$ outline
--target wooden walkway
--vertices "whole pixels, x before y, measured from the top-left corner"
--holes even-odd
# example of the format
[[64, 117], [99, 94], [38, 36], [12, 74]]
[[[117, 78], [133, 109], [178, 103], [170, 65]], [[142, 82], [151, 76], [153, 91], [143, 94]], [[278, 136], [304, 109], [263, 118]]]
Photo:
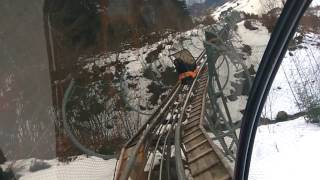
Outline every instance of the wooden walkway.
[[194, 90], [194, 94], [191, 98], [189, 106], [190, 110], [191, 109], [185, 121], [186, 122], [183, 128], [183, 142], [185, 154], [187, 159], [187, 163], [192, 176], [194, 180], [232, 180], [232, 171], [228, 164], [224, 159], [222, 152], [217, 147], [208, 136], [204, 129], [202, 125], [203, 121], [204, 114], [206, 101], [207, 87], [208, 81], [207, 73], [203, 73], [199, 78]]
[[[171, 120], [174, 125], [180, 116], [186, 119], [182, 119], [183, 124], [181, 127], [182, 131], [180, 147], [181, 147], [187, 160], [183, 163], [186, 170], [189, 170], [188, 180], [232, 180], [233, 171], [220, 149], [213, 142], [206, 132], [203, 126], [204, 115], [206, 108], [206, 100], [208, 84], [208, 74], [204, 69], [198, 76], [194, 85], [187, 91], [192, 93], [184, 100], [187, 104], [187, 111], [181, 110], [180, 115]], [[150, 119], [127, 144], [123, 147], [116, 170], [116, 180], [124, 180], [128, 179], [137, 180], [151, 180], [156, 178], [159, 179], [177, 179], [175, 170], [169, 170], [170, 165], [167, 165], [160, 173], [156, 167], [147, 163], [152, 156], [148, 156], [156, 152], [160, 153], [161, 160], [165, 160], [163, 164], [167, 164], [171, 162], [172, 155], [167, 155], [172, 153], [171, 149], [173, 138], [171, 142], [164, 140], [165, 143], [161, 143], [157, 147], [151, 139], [155, 139], [161, 138], [160, 134], [156, 135], [162, 125], [169, 112], [176, 109], [174, 101], [183, 104], [183, 99], [177, 98], [181, 95], [186, 94], [177, 86], [160, 107], [152, 116]], [[170, 171], [174, 172], [174, 174], [164, 176], [162, 173]], [[173, 128], [166, 132], [170, 138]], [[151, 176], [150, 172], [153, 172], [155, 176]], [[171, 125], [169, 124], [171, 128], [176, 127]], [[164, 167], [160, 163], [160, 168]], [[163, 150], [168, 149], [168, 151]]]

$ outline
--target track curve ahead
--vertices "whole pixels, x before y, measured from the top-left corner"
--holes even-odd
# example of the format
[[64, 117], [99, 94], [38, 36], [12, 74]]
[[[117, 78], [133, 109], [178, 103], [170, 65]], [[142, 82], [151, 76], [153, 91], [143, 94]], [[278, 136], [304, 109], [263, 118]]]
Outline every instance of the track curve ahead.
[[232, 171], [219, 149], [210, 138], [203, 127], [203, 119], [206, 101], [208, 82], [208, 77], [205, 51], [196, 59], [199, 66], [199, 70], [197, 76], [191, 85], [182, 85], [179, 81], [157, 110], [153, 113], [149, 119], [129, 141], [122, 148], [116, 169], [115, 180], [125, 180], [130, 179], [134, 180], [167, 179], [177, 179], [181, 180], [188, 179], [207, 180], [211, 179], [216, 180], [227, 180], [232, 179]]

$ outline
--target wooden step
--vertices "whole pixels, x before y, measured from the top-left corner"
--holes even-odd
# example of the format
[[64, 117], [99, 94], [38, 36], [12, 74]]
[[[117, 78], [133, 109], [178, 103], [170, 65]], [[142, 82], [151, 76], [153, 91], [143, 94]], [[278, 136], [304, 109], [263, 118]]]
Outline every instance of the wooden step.
[[207, 85], [205, 84], [201, 85], [200, 85], [196, 87], [196, 90], [200, 90], [203, 91], [205, 86]]
[[194, 108], [192, 108], [190, 113], [192, 113], [198, 111], [202, 109], [202, 106], [198, 106]]
[[194, 95], [195, 96], [203, 95], [204, 93], [204, 91], [197, 91], [199, 92], [195, 92]]
[[199, 142], [204, 140], [205, 138], [206, 140], [205, 136], [202, 135], [204, 134], [191, 134], [190, 137], [189, 135], [187, 139], [186, 137], [184, 141], [183, 139], [183, 144], [186, 145], [184, 146], [188, 148]]
[[205, 80], [201, 81], [198, 81], [197, 87], [198, 86], [206, 85], [207, 83], [207, 81]]
[[203, 79], [207, 79], [208, 78], [207, 75], [203, 74], [205, 75], [200, 75], [198, 79], [199, 80]]
[[204, 140], [194, 145], [190, 148], [189, 147], [186, 151], [188, 152], [186, 153], [189, 153], [197, 148], [202, 145], [209, 142], [208, 141], [207, 139]]
[[190, 164], [198, 160], [204, 156], [214, 151], [212, 148], [210, 148], [205, 151], [201, 153], [197, 156], [193, 158], [190, 158], [188, 162]]
[[191, 123], [193, 124], [189, 124], [189, 125], [184, 127], [185, 132], [186, 131], [194, 127], [199, 126], [199, 123]]
[[193, 140], [202, 135], [204, 134], [202, 132], [198, 132], [200, 133], [196, 134], [190, 138], [187, 138], [189, 139], [182, 141], [185, 143], [187, 143]]
[[220, 162], [217, 158], [216, 161], [212, 161], [211, 164], [208, 165], [207, 163], [206, 166], [207, 164], [206, 168], [205, 165], [201, 170], [193, 172], [191, 171], [192, 176], [194, 177], [198, 176], [206, 171], [210, 170], [212, 168], [220, 163]]
[[[231, 177], [222, 164], [223, 163], [218, 163], [218, 164], [210, 168], [206, 171], [203, 172], [196, 176], [193, 176], [193, 180], [208, 180], [206, 179], [215, 180], [232, 180], [232, 178]], [[192, 172], [192, 169], [191, 170]]]
[[188, 129], [184, 128], [184, 132], [188, 132], [192, 131], [196, 129], [199, 130], [199, 125], [195, 125], [197, 126], [189, 127]]
[[204, 79], [200, 79], [196, 82], [199, 84], [207, 84], [208, 80], [207, 82], [207, 78], [202, 78]]
[[196, 121], [199, 121], [200, 119], [200, 117], [196, 117], [191, 120], [188, 120], [188, 121], [186, 125], [190, 124]]
[[194, 101], [196, 101], [200, 99], [203, 99], [203, 96], [201, 94], [200, 96], [196, 96], [191, 99]]
[[202, 102], [199, 103], [192, 106], [191, 110], [194, 108], [201, 106], [202, 106]]
[[198, 103], [202, 103], [202, 99], [200, 99], [196, 101], [192, 100], [191, 103], [192, 101], [191, 105], [198, 104]]
[[184, 137], [188, 136], [193, 133], [202, 129], [199, 128], [196, 128], [192, 130], [185, 133], [184, 136]]
[[188, 122], [192, 121], [196, 119], [198, 119], [199, 121], [200, 117], [199, 116], [195, 116], [191, 118], [190, 117], [186, 118], [188, 119]]
[[201, 113], [201, 111], [195, 111], [197, 112], [192, 112], [190, 113], [188, 118], [192, 118], [196, 116], [199, 116]]

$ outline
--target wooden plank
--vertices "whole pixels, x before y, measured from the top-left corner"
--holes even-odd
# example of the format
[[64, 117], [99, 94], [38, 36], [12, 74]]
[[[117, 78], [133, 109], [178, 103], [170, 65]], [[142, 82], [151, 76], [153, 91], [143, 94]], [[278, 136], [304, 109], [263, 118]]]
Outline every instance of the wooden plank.
[[192, 118], [196, 116], [199, 116], [201, 113], [201, 111], [197, 111], [195, 112], [191, 112], [188, 118]]
[[199, 125], [196, 125], [196, 126], [186, 129], [184, 127], [184, 132], [194, 131], [192, 130], [196, 129], [199, 129]]
[[[231, 177], [233, 174], [233, 169], [232, 169], [227, 161], [228, 161], [224, 155], [223, 154], [219, 147], [215, 144], [214, 145], [213, 141], [209, 141], [210, 145], [214, 150], [221, 161], [226, 170]], [[207, 139], [211, 139], [210, 138], [206, 132], [207, 131], [203, 128], [204, 127], [200, 125], [200, 128], [203, 133], [204, 131], [204, 135], [205, 135]]]
[[189, 159], [188, 163], [190, 164], [193, 163], [193, 162], [198, 160], [204, 156], [205, 156], [210, 153], [214, 151], [214, 150], [210, 148], [208, 149], [197, 156], [194, 157]]
[[197, 121], [194, 122], [184, 126], [185, 130], [189, 130], [191, 128], [195, 126], [199, 126], [199, 122]]
[[193, 99], [191, 104], [192, 106], [199, 103], [202, 103], [202, 99], [200, 99], [196, 101], [194, 100]]
[[195, 103], [191, 104], [191, 108], [196, 108], [194, 107], [202, 106], [202, 101], [197, 102], [199, 103]]
[[198, 121], [199, 123], [200, 119], [201, 118], [193, 118], [192, 120], [188, 120], [187, 124], [186, 125], [193, 123], [193, 122], [197, 122]]
[[187, 143], [191, 141], [200, 136], [202, 136], [202, 132], [197, 133], [199, 134], [191, 134], [194, 135], [190, 138], [186, 138], [188, 139], [184, 140], [184, 143]]
[[203, 180], [204, 178], [212, 180], [229, 180], [233, 179], [231, 177], [226, 170], [222, 164], [223, 163], [219, 163], [219, 164], [210, 169], [210, 171], [203, 172], [203, 173], [198, 175], [198, 176], [193, 177], [194, 180]]
[[199, 142], [204, 140], [205, 138], [203, 136], [199, 136], [194, 139], [186, 143], [183, 144], [188, 145], [189, 148], [191, 143], [192, 146], [193, 145]]
[[187, 153], [189, 153], [194, 150], [200, 146], [201, 146], [206, 143], [208, 143], [208, 140], [206, 139], [194, 145], [190, 148], [186, 149]]
[[197, 131], [201, 131], [200, 128], [196, 128], [194, 129], [193, 129], [189, 131], [185, 132], [184, 137], [188, 136]]
[[[199, 176], [199, 172], [206, 172], [203, 170], [209, 171], [213, 168], [215, 168], [211, 165], [214, 164], [220, 163], [219, 159], [217, 157], [214, 152], [213, 150], [212, 152], [211, 152], [207, 154], [190, 164], [189, 165], [190, 171], [191, 169], [191, 173], [195, 178], [194, 174], [198, 173]], [[193, 152], [193, 156], [195, 157], [196, 155], [201, 153], [201, 152], [205, 151], [205, 149], [199, 150], [201, 149], [197, 149], [198, 152]], [[205, 147], [208, 151], [208, 148], [211, 146], [205, 146]], [[211, 168], [207, 168], [210, 166]]]
[[208, 166], [201, 169], [202, 170], [192, 172], [192, 176], [195, 177], [205, 172], [206, 171], [211, 170], [211, 168], [212, 168], [221, 162], [217, 159], [215, 160], [217, 161], [212, 161], [212, 163], [210, 164], [205, 164]]
[[196, 116], [195, 117], [189, 118], [188, 117], [188, 122], [193, 122], [194, 120], [198, 120], [200, 123], [200, 117]]
[[[198, 111], [202, 109], [202, 106], [196, 106], [198, 107], [193, 107], [191, 111], [191, 113], [194, 112]], [[199, 119], [200, 119], [200, 118], [199, 117]]]
[[197, 96], [196, 96], [192, 98], [192, 101], [198, 101], [200, 98], [202, 101], [203, 96], [201, 95]]

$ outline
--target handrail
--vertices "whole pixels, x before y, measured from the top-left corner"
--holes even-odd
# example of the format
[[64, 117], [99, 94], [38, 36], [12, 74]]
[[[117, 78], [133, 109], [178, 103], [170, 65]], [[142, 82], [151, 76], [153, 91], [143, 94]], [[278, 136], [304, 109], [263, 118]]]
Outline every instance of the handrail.
[[[174, 87], [173, 90], [171, 90], [170, 94], [165, 98], [154, 113], [152, 113], [151, 117], [141, 126], [135, 135], [131, 137], [125, 145], [124, 147], [128, 147], [134, 140], [134, 139], [138, 137], [150, 122], [154, 119], [155, 115], [159, 114], [161, 107], [163, 107], [170, 98], [175, 91], [181, 84], [181, 83], [179, 80]], [[199, 63], [201, 59], [202, 59], [205, 54], [205, 50], [203, 50], [197, 58], [196, 61], [196, 63]]]
[[136, 157], [138, 153], [141, 146], [146, 139], [148, 135], [154, 128], [157, 124], [158, 123], [157, 121], [163, 114], [167, 109], [172, 102], [172, 101], [176, 96], [180, 89], [181, 85], [180, 82], [178, 87], [169, 99], [168, 102], [166, 102], [165, 106], [161, 108], [158, 109], [160, 109], [158, 114], [155, 114], [155, 120], [152, 122], [151, 123], [143, 133], [138, 142], [132, 155], [129, 159], [128, 163], [123, 172], [123, 174], [120, 178], [120, 180], [127, 180], [133, 167], [135, 160], [136, 162]]
[[181, 142], [181, 129], [182, 121], [184, 118], [186, 109], [192, 93], [196, 83], [199, 77], [199, 75], [203, 68], [206, 63], [207, 62], [203, 62], [203, 63], [199, 69], [199, 70], [197, 73], [197, 75], [193, 82], [191, 87], [185, 100], [184, 105], [181, 112], [183, 112], [182, 113], [178, 121], [175, 131], [175, 157], [176, 167], [178, 178], [180, 180], [185, 180], [187, 179], [185, 173], [182, 160], [181, 151], [181, 146], [180, 148]]
[[177, 82], [173, 89], [167, 97], [165, 98], [154, 113], [152, 113], [151, 117], [140, 127], [136, 134], [133, 135], [128, 141], [125, 145], [124, 147], [126, 147], [130, 146], [130, 145], [135, 139], [136, 138], [143, 132], [144, 129], [145, 131], [146, 126], [151, 123], [151, 121], [155, 119], [155, 116], [159, 114], [161, 109], [161, 107], [165, 106], [165, 105], [167, 102], [172, 96], [177, 89], [180, 88], [181, 84], [180, 80], [179, 82]]
[[[182, 86], [180, 80], [176, 85], [175, 87], [159, 107], [152, 115], [141, 127], [135, 135], [126, 143], [122, 149], [120, 156], [121, 159], [124, 154], [126, 148], [130, 146], [136, 139], [136, 138], [140, 138], [138, 142], [137, 141], [136, 146], [127, 163], [124, 170], [121, 173], [120, 177], [115, 178], [120, 178], [120, 180], [124, 180], [128, 179], [134, 164], [136, 160], [136, 157], [142, 144], [143, 144], [152, 130], [156, 127], [159, 122], [159, 118], [163, 116], [163, 115], [172, 103], [172, 102], [180, 90]], [[197, 59], [196, 62], [198, 64], [205, 54], [205, 50], [203, 50]], [[120, 167], [121, 169], [121, 165], [119, 165], [116, 170], [117, 171]]]

